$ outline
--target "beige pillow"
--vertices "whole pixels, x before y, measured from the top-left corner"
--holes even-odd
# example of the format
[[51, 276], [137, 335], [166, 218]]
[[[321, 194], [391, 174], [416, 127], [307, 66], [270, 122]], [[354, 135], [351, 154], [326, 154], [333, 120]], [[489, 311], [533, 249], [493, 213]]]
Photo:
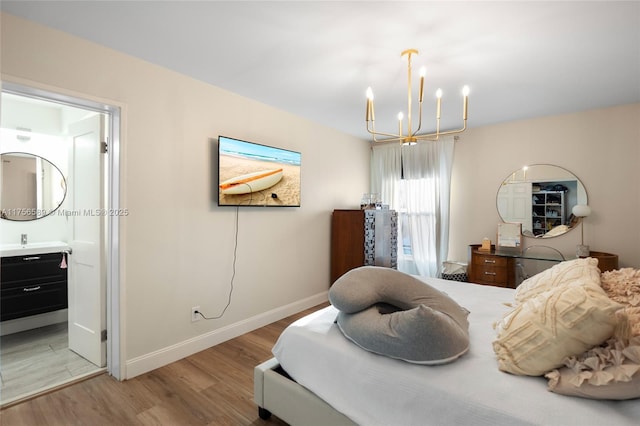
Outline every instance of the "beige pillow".
[[577, 357], [570, 357], [565, 360], [565, 366], [558, 370], [554, 370], [544, 375], [549, 379], [548, 389], [553, 392], [565, 395], [576, 396], [593, 399], [608, 399], [619, 400], [640, 398], [640, 337], [636, 337], [628, 341], [610, 339], [605, 345], [594, 348]]
[[528, 299], [558, 286], [580, 279], [600, 285], [600, 272], [597, 266], [599, 261], [594, 258], [581, 258], [559, 263], [548, 269], [525, 280], [516, 288], [515, 299], [518, 303], [522, 303]]
[[615, 312], [622, 306], [609, 299], [600, 287], [588, 281], [588, 278], [581, 278], [530, 298], [505, 315], [496, 325], [497, 338], [492, 344], [498, 359], [499, 369], [513, 374], [538, 376], [563, 365], [563, 360], [569, 356], [576, 356], [593, 347], [602, 343], [612, 336], [617, 322]]

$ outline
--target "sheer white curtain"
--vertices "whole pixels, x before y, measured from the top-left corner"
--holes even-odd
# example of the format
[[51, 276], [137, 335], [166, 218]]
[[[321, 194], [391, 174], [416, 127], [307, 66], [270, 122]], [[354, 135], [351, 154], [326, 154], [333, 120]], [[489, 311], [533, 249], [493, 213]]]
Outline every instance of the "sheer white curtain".
[[402, 146], [398, 144], [375, 145], [372, 150], [371, 173], [372, 192], [381, 194], [382, 201], [398, 212], [399, 216], [398, 255], [398, 268], [405, 272], [429, 276], [438, 276], [439, 270], [448, 253], [450, 184], [453, 159], [454, 141], [453, 136], [434, 142], [425, 141], [413, 146]]

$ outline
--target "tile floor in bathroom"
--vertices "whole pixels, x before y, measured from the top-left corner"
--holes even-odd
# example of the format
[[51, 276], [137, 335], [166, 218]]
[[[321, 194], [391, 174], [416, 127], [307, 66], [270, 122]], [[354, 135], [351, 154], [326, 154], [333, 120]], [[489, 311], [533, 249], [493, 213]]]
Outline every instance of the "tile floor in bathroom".
[[0, 403], [5, 404], [28, 394], [40, 391], [46, 388], [62, 384], [76, 377], [101, 370], [98, 367], [68, 349], [67, 323], [61, 323], [0, 337], [0, 377], [1, 381], [0, 396]]

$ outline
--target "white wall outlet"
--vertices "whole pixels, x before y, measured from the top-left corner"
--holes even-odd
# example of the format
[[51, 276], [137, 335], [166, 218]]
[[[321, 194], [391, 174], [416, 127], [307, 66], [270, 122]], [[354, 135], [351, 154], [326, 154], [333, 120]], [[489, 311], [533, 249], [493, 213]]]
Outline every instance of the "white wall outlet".
[[195, 322], [200, 320], [201, 318], [200, 314], [198, 313], [200, 309], [199, 305], [191, 308], [191, 322]]

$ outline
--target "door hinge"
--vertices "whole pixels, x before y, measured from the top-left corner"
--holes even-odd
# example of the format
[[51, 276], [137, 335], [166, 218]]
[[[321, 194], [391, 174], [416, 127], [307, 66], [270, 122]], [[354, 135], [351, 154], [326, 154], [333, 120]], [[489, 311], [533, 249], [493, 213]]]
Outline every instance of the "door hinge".
[[101, 342], [103, 342], [107, 341], [107, 330], [102, 330], [101, 333]]
[[107, 142], [101, 142], [101, 153], [103, 153], [103, 154], [108, 152], [108, 146]]

